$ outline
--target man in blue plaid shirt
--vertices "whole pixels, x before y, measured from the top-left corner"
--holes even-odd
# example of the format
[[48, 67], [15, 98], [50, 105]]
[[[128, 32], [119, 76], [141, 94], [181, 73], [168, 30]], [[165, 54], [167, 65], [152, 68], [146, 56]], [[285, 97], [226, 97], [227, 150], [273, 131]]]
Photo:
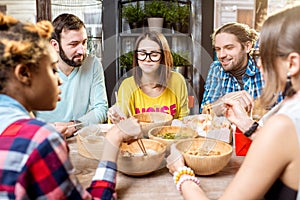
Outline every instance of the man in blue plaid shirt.
[[[206, 113], [206, 109], [203, 109], [205, 104], [211, 104], [214, 112], [218, 115], [222, 115], [224, 108], [222, 101], [226, 98], [230, 98], [238, 100], [247, 111], [250, 111], [253, 105], [253, 100], [260, 96], [263, 84], [262, 76], [256, 65], [255, 61], [251, 55], [254, 49], [254, 44], [258, 38], [258, 34], [255, 30], [244, 24], [233, 22], [235, 23], [229, 23], [224, 25], [215, 31], [212, 35], [212, 41], [218, 60], [213, 62], [210, 67], [204, 88], [205, 88], [200, 110], [200, 113]], [[212, 106], [214, 105], [221, 105], [219, 106]]]

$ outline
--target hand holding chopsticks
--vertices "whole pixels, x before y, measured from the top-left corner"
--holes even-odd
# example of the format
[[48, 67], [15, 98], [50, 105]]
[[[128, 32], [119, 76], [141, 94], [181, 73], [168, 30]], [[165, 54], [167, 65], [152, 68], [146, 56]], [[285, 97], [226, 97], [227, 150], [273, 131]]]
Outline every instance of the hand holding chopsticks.
[[243, 90], [241, 91], [228, 93], [226, 94], [221, 98], [217, 101], [213, 103], [206, 105], [203, 113], [206, 113], [207, 108], [212, 109], [217, 116], [221, 116], [226, 110], [226, 106], [227, 102], [234, 100], [238, 101], [241, 105], [247, 112], [250, 112], [253, 106], [254, 102], [253, 98], [247, 91]]
[[[136, 129], [137, 128], [133, 126], [133, 127], [130, 126], [130, 122], [129, 124], [126, 124], [129, 119], [134, 120], [133, 116], [132, 118], [132, 113], [130, 109], [128, 104], [125, 105], [126, 108], [130, 117], [131, 118], [127, 118], [126, 116], [119, 106], [118, 97], [117, 91], [116, 93], [115, 91], [116, 104], [109, 109], [108, 114], [109, 119], [114, 123], [124, 132], [130, 135], [134, 134], [134, 128]], [[137, 139], [137, 142], [144, 156], [147, 156], [146, 148], [145, 147], [142, 140], [140, 139], [142, 134], [140, 127], [139, 125], [139, 133], [140, 135], [136, 137], [131, 138], [133, 139]], [[124, 93], [122, 90], [122, 104], [124, 104]], [[116, 115], [117, 117], [117, 118], [115, 117]]]
[[[145, 147], [143, 143], [142, 139], [139, 138], [137, 141], [138, 144], [141, 150], [145, 157], [146, 156], [148, 155]], [[130, 116], [131, 118], [132, 116], [132, 114], [128, 105], [126, 105], [128, 112]]]
[[[236, 125], [241, 130], [247, 130], [249, 125], [247, 124], [253, 124], [253, 119], [252, 121], [251, 114], [252, 108], [250, 109], [250, 113], [248, 112], [247, 111], [243, 105], [243, 104], [236, 100], [227, 100], [225, 101], [226, 105], [226, 111], [224, 112], [224, 116], [232, 123]], [[250, 116], [248, 115], [250, 114]]]

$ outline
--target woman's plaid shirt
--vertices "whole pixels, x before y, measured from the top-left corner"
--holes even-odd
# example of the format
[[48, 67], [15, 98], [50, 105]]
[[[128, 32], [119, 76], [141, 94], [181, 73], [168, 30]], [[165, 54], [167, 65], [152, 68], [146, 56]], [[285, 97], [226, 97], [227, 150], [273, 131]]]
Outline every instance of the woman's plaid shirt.
[[111, 199], [115, 189], [116, 167], [116, 163], [104, 161], [100, 162], [92, 183], [88, 190], [83, 189], [74, 175], [75, 170], [71, 163], [69, 158], [67, 145], [62, 136], [50, 125], [35, 119], [19, 120], [8, 126], [0, 136], [0, 199], [83, 199]]

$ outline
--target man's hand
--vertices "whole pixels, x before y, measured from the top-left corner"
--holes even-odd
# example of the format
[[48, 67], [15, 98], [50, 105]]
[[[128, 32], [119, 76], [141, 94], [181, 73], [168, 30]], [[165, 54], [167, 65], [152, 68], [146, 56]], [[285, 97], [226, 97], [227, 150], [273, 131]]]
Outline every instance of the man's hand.
[[57, 131], [61, 133], [65, 138], [68, 137], [72, 136], [77, 130], [74, 122], [54, 122], [53, 124]]
[[[253, 98], [247, 91], [243, 90], [241, 91], [233, 92], [225, 94], [224, 96], [220, 98], [216, 101], [212, 103], [211, 103], [210, 107], [212, 108], [213, 113], [214, 113], [218, 116], [223, 116], [227, 108], [226, 107], [225, 102], [227, 102], [231, 100], [235, 100], [235, 101], [239, 102], [240, 106], [244, 108], [246, 111], [246, 112], [250, 113], [254, 106], [254, 100]], [[202, 114], [208, 114], [207, 110], [205, 109], [204, 108]]]

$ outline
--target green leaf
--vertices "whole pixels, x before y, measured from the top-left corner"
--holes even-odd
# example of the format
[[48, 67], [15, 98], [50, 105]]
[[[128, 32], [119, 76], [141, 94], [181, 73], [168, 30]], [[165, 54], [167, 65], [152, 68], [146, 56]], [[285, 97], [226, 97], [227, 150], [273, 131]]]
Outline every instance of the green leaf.
[[124, 6], [122, 9], [122, 17], [123, 17], [129, 22], [141, 22], [143, 21], [145, 17], [145, 13], [143, 9], [143, 8], [140, 7], [139, 4], [131, 4]]
[[191, 65], [190, 58], [190, 53], [188, 52], [184, 52], [176, 53], [173, 51], [171, 52], [173, 59], [173, 65], [176, 66], [187, 66]]
[[131, 69], [133, 64], [133, 51], [130, 51], [130, 52], [122, 54], [119, 58], [120, 63], [120, 67], [122, 68], [126, 68], [127, 70], [127, 71]]
[[154, 0], [150, 2], [147, 2], [145, 5], [145, 11], [146, 17], [160, 17], [164, 18], [165, 16], [165, 14], [168, 9], [164, 1], [158, 0]]

